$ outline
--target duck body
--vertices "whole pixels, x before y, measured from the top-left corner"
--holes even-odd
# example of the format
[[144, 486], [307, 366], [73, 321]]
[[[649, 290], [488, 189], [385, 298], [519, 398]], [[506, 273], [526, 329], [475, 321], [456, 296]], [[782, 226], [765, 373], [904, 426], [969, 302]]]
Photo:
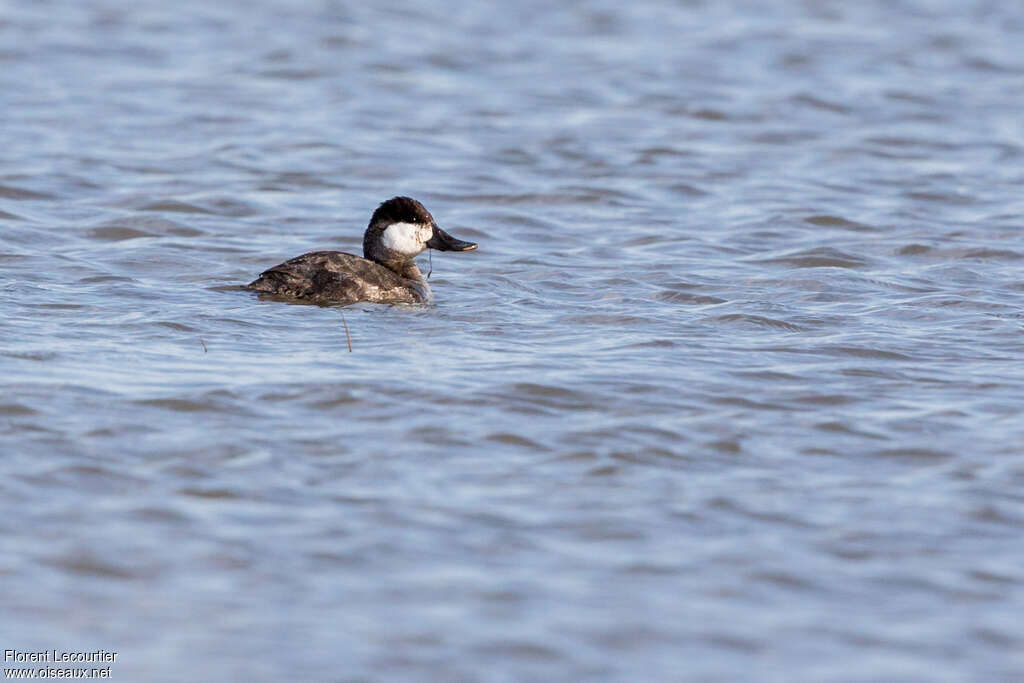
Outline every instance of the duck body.
[[323, 305], [345, 305], [358, 302], [420, 304], [429, 303], [432, 299], [431, 289], [414, 261], [415, 256], [429, 248], [444, 251], [468, 251], [478, 248], [475, 243], [458, 240], [439, 228], [431, 215], [418, 201], [407, 197], [395, 197], [381, 204], [374, 213], [364, 234], [363, 245], [364, 257], [337, 251], [314, 251], [291, 259], [266, 270], [255, 280], [247, 285], [248, 289], [274, 296], [302, 300]]
[[281, 297], [307, 300], [312, 303], [344, 305], [359, 302], [416, 304], [432, 301], [431, 290], [416, 265], [409, 263], [405, 268], [405, 275], [375, 262], [349, 253], [333, 251], [316, 251], [293, 258], [265, 271], [254, 281], [248, 285], [249, 289]]

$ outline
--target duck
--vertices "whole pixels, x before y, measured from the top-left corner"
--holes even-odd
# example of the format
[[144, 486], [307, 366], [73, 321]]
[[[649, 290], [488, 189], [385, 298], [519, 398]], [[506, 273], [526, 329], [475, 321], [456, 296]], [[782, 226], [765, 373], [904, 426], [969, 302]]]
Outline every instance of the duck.
[[345, 305], [361, 302], [400, 304], [427, 304], [433, 300], [432, 291], [415, 262], [415, 257], [427, 250], [461, 252], [477, 250], [478, 244], [457, 239], [439, 227], [430, 213], [419, 201], [407, 196], [396, 196], [381, 203], [373, 213], [363, 236], [363, 257], [337, 251], [316, 251], [303, 254], [266, 270], [244, 288], [268, 295], [324, 305]]

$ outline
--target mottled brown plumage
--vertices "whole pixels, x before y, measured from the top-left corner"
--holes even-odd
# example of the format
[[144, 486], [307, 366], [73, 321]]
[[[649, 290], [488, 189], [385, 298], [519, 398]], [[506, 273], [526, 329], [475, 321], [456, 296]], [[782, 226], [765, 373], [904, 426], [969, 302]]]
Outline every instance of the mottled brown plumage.
[[[349, 304], [361, 301], [380, 303], [428, 303], [432, 297], [430, 288], [413, 259], [419, 253], [428, 248], [446, 251], [468, 251], [476, 248], [476, 244], [457, 240], [439, 228], [428, 211], [416, 200], [406, 197], [396, 197], [381, 204], [374, 213], [364, 236], [364, 259], [345, 252], [325, 251], [311, 252], [286, 261], [265, 271], [246, 287], [259, 292], [322, 304]], [[387, 236], [387, 229], [393, 226], [397, 232]]]
[[248, 287], [257, 291], [324, 304], [345, 304], [363, 301], [382, 303], [420, 303], [428, 298], [415, 288], [410, 280], [417, 283], [423, 277], [404, 278], [394, 271], [384, 266], [348, 253], [327, 251], [306, 253], [265, 271]]

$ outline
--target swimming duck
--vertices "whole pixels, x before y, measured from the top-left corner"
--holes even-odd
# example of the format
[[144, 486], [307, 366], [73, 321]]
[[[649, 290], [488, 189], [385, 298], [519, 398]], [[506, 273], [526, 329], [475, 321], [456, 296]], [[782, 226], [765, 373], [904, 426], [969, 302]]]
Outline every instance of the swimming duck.
[[320, 251], [307, 253], [284, 262], [265, 271], [246, 287], [256, 291], [323, 304], [349, 304], [359, 302], [392, 303], [429, 303], [432, 299], [431, 289], [413, 259], [427, 249], [442, 251], [469, 251], [477, 248], [478, 244], [456, 239], [439, 227], [423, 205], [410, 197], [398, 196], [383, 202], [373, 213], [363, 239], [363, 257], [336, 251]]

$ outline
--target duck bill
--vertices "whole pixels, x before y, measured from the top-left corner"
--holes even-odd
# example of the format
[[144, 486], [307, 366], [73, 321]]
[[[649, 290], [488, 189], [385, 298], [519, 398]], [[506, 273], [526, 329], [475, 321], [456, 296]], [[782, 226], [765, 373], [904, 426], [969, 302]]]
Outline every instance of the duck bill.
[[440, 251], [468, 251], [476, 249], [478, 245], [472, 242], [463, 241], [455, 238], [434, 224], [432, 237], [425, 243], [428, 248]]

